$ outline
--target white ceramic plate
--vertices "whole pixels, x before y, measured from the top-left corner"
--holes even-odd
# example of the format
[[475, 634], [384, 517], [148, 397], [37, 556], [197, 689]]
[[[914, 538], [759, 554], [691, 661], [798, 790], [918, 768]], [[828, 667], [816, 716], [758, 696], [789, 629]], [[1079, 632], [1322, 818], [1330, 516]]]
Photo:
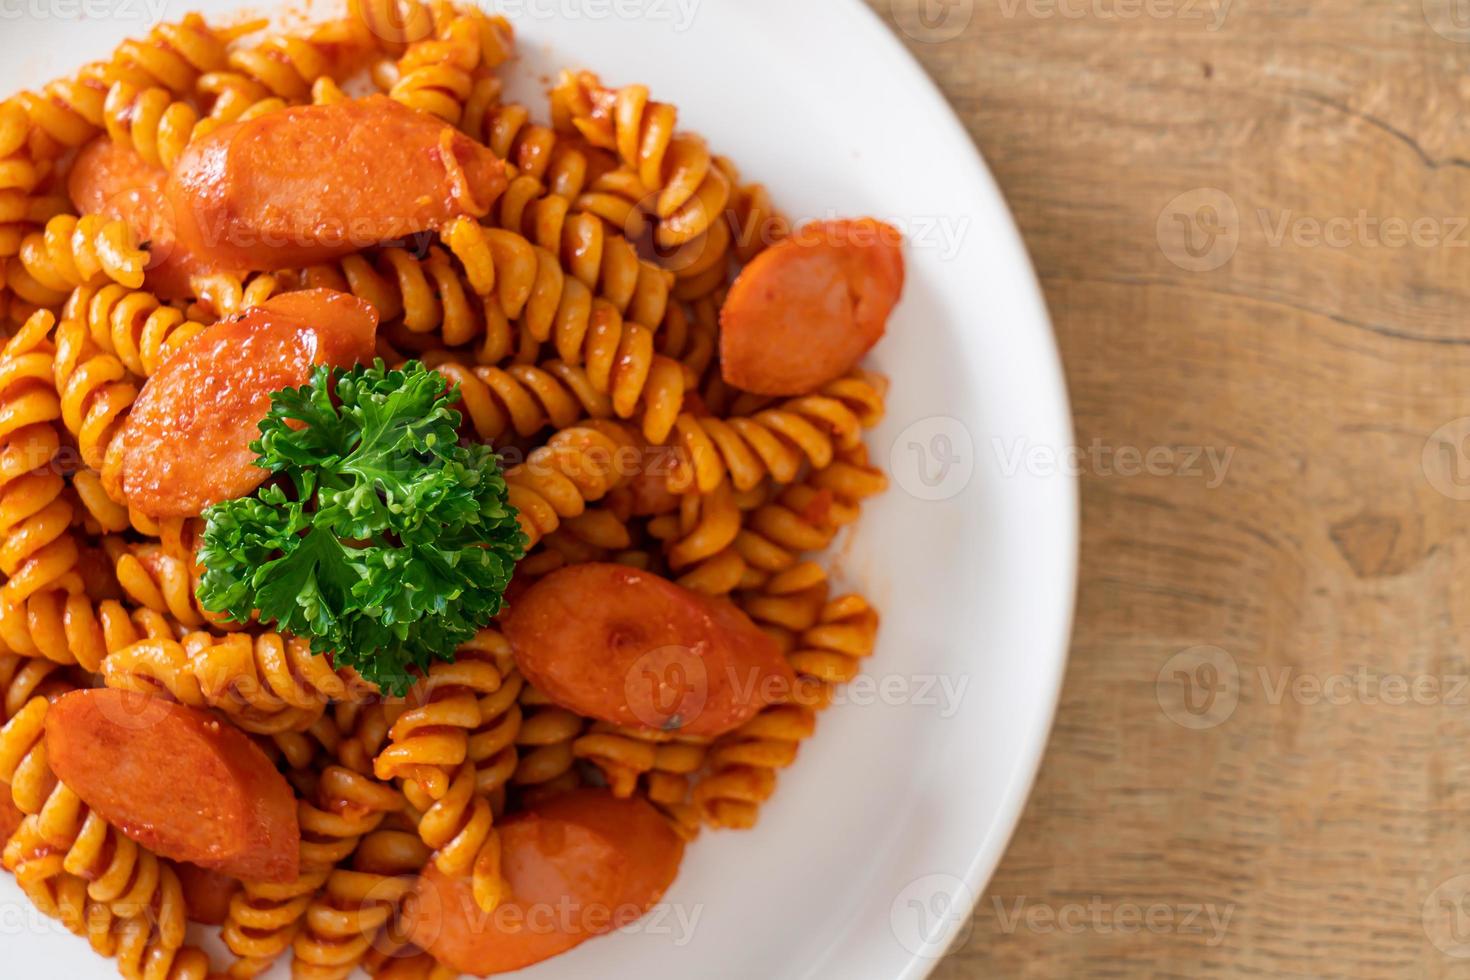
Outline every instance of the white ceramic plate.
[[[893, 377], [889, 419], [869, 440], [875, 456], [894, 476], [893, 491], [870, 507], [839, 560], [848, 582], [871, 596], [884, 613], [881, 643], [862, 688], [825, 716], [753, 833], [707, 834], [693, 847], [660, 921], [631, 934], [601, 939], [525, 973], [535, 978], [911, 978], [924, 976], [948, 947], [1003, 851], [1023, 806], [1047, 738], [1065, 660], [1075, 573], [1077, 506], [1074, 480], [1048, 459], [1072, 444], [1065, 390], [1048, 318], [1024, 249], [1001, 196], [969, 139], [937, 90], [880, 22], [856, 0], [510, 0], [499, 5], [517, 21], [526, 78], [537, 88], [563, 65], [594, 67], [611, 83], [644, 82], [681, 109], [681, 126], [703, 133], [796, 218], [874, 214], [910, 232], [908, 291], [872, 364]], [[231, 0], [17, 0], [0, 4], [0, 93], [38, 86], [146, 30], [150, 17], [231, 11]], [[113, 967], [31, 911], [8, 878], [0, 882], [0, 936], [7, 977], [110, 977]]]

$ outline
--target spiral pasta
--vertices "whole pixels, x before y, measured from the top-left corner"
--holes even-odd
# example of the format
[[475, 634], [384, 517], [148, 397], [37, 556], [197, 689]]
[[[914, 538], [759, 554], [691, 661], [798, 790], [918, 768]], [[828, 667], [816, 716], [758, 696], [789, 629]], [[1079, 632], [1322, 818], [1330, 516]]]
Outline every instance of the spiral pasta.
[[60, 215], [47, 222], [43, 230], [28, 235], [22, 243], [19, 259], [22, 269], [39, 286], [55, 297], [54, 303], [41, 305], [60, 305], [75, 287], [85, 285], [100, 285], [110, 280], [133, 289], [142, 288], [149, 255], [138, 247], [134, 233], [125, 221], [90, 214], [80, 218], [69, 215]]
[[397, 718], [407, 707], [407, 702], [365, 698], [357, 698], [334, 704], [332, 716], [339, 738], [330, 753], [344, 767], [364, 775], [374, 775], [374, 762], [388, 743], [390, 731]]
[[443, 965], [426, 952], [410, 948], [395, 959], [384, 959], [381, 965], [368, 972], [375, 980], [456, 980], [460, 975], [458, 971]]
[[197, 110], [188, 102], [174, 99], [172, 93], [162, 87], [140, 88], [125, 81], [117, 81], [108, 90], [104, 105], [104, 121], [107, 132], [114, 142], [131, 147], [142, 159], [151, 164], [171, 169], [189, 142], [199, 118]]
[[162, 23], [153, 28], [146, 38], [125, 40], [115, 51], [106, 71], [109, 82], [123, 81], [137, 88], [160, 87], [175, 97], [187, 96], [200, 75], [224, 68], [229, 32], [212, 30], [200, 15], [191, 13], [176, 23]]
[[524, 328], [537, 343], [552, 340], [562, 363], [584, 368], [594, 391], [611, 396], [616, 416], [629, 419], [642, 407], [649, 440], [663, 442], [684, 399], [685, 374], [677, 363], [654, 352], [654, 332], [624, 317], [613, 304], [596, 298], [580, 280], [566, 276], [553, 253], [531, 244], [519, 235], [499, 229], [490, 229], [461, 217], [445, 232], [446, 243], [465, 266], [467, 277], [476, 294], [488, 297], [493, 291], [507, 320], [521, 318]]
[[766, 709], [737, 731], [721, 739], [710, 752], [710, 771], [695, 789], [695, 797], [708, 822], [719, 827], [746, 828], [754, 825], [759, 807], [774, 791], [777, 771], [793, 764], [800, 744], [812, 735], [815, 728], [815, 712], [830, 702], [832, 685], [848, 682], [856, 676], [862, 660], [873, 652], [878, 624], [877, 613], [862, 596], [846, 595], [823, 605], [816, 622], [800, 634], [796, 647], [786, 658], [801, 680], [791, 702]]
[[366, 692], [354, 681], [336, 673], [327, 657], [313, 654], [307, 641], [274, 633], [218, 635], [196, 631], [177, 641], [159, 637], [141, 640], [109, 654], [102, 663], [102, 677], [107, 687], [165, 696], [191, 707], [212, 707], [221, 710], [246, 731], [265, 735], [307, 730], [321, 717], [330, 702], [364, 697]]
[[669, 480], [673, 492], [712, 492], [727, 475], [738, 489], [751, 489], [768, 475], [780, 483], [792, 483], [804, 462], [820, 468], [830, 465], [837, 451], [857, 445], [863, 430], [877, 424], [882, 419], [884, 384], [874, 376], [859, 371], [824, 386], [818, 393], [789, 400], [745, 418], [720, 419], [684, 413], [676, 424], [677, 436], [683, 451], [676, 472]]
[[217, 274], [194, 276], [190, 282], [198, 297], [188, 310], [190, 332], [177, 341], [178, 345], [185, 343], [211, 322], [232, 318], [247, 309], [260, 305], [278, 293], [293, 289], [292, 280], [286, 275], [261, 273], [244, 276]]
[[[429, 860], [426, 850], [411, 833], [380, 828], [364, 835], [348, 868], [335, 868], [308, 908], [302, 926], [293, 941], [293, 976], [305, 980], [346, 980], [371, 952], [376, 941], [414, 886], [417, 874]], [[327, 797], [353, 801], [353, 806], [391, 813], [401, 807], [401, 797], [385, 787], [369, 788], [360, 775], [346, 776], [346, 770], [328, 770], [323, 776]]]
[[183, 930], [172, 921], [156, 925], [145, 916], [119, 920], [105, 904], [89, 899], [84, 879], [64, 872], [53, 872], [55, 857], [35, 829], [35, 817], [29, 817], [6, 849], [16, 857], [16, 882], [40, 912], [60, 921], [71, 933], [87, 939], [93, 950], [104, 957], [117, 960], [120, 974], [128, 980], [206, 980], [211, 971], [208, 956], [197, 947], [183, 945]]
[[[178, 97], [190, 96], [208, 111], [192, 130], [192, 138], [202, 137], [221, 125], [254, 118], [290, 105], [336, 101], [342, 95], [334, 82], [355, 70], [361, 61], [380, 49], [380, 39], [370, 28], [365, 18], [355, 14], [327, 22], [305, 35], [272, 35], [251, 46], [236, 46], [226, 52], [222, 63], [216, 63], [197, 77], [188, 93], [176, 88], [169, 89]], [[248, 33], [250, 25], [239, 33]]]
[[86, 883], [79, 878], [57, 871], [57, 857], [41, 839], [35, 828], [35, 817], [25, 819], [4, 848], [11, 854], [16, 883], [39, 912], [60, 922], [73, 934], [87, 938], [94, 951], [107, 959], [116, 954], [116, 944], [113, 916], [106, 907], [90, 901], [86, 895]]
[[445, 245], [463, 265], [468, 283], [476, 294], [483, 297], [494, 296], [504, 316], [513, 322], [525, 314], [527, 328], [538, 341], [545, 341], [551, 334], [555, 318], [561, 307], [564, 290], [564, 277], [554, 255], [537, 248], [520, 235], [501, 229], [488, 228], [464, 216], [452, 221], [442, 234]]
[[[67, 300], [65, 316], [85, 323], [88, 334], [100, 350], [117, 357], [130, 374], [144, 378], [153, 375], [165, 361], [205, 329], [205, 324], [188, 320], [183, 312], [165, 304], [150, 292], [129, 289], [114, 282], [99, 287], [79, 286]], [[259, 301], [253, 294], [249, 300], [236, 301], [236, 310]]]
[[[312, 79], [307, 99], [289, 99], [273, 94], [267, 85], [240, 73], [213, 72], [198, 81], [199, 93], [195, 98], [176, 98], [173, 92], [160, 86], [140, 87], [126, 81], [117, 81], [109, 88], [104, 104], [104, 126], [112, 141], [132, 148], [145, 162], [171, 170], [189, 144], [228, 122], [244, 122], [303, 101], [326, 105], [347, 98], [328, 74]], [[212, 102], [212, 113], [202, 118], [195, 102]]]
[[[240, 883], [222, 931], [234, 978], [256, 977], [289, 951], [295, 978], [343, 980], [359, 968], [378, 978], [444, 980], [450, 973], [406, 939], [416, 881], [427, 868], [464, 885], [484, 913], [511, 899], [502, 849], [503, 818], [585, 784], [652, 803], [686, 839], [709, 827], [750, 827], [825, 708], [872, 654], [880, 618], [864, 597], [838, 593], [815, 554], [831, 546], [887, 480], [869, 461], [861, 437], [882, 418], [886, 381], [859, 369], [795, 398], [759, 397], [726, 384], [718, 364], [722, 308], [734, 274], [792, 231], [768, 191], [678, 125], [678, 111], [637, 85], [608, 89], [593, 73], [564, 74], [552, 93], [549, 125], [506, 96], [499, 71], [514, 52], [514, 32], [505, 19], [447, 0], [351, 0], [349, 16], [295, 34], [254, 36], [262, 20], [218, 29], [194, 14], [126, 42], [108, 59], [0, 103], [0, 321], [9, 321], [0, 367], [0, 784], [24, 815], [0, 857], [35, 904], [141, 980], [206, 980], [209, 958], [185, 942], [186, 899], [177, 868], [109, 825], [51, 771], [43, 729], [54, 698], [93, 684], [175, 701], [250, 734], [295, 792], [301, 839], [296, 881]], [[201, 518], [154, 519], [111, 498], [119, 433], [145, 383], [206, 330], [284, 292], [325, 287], [356, 295], [378, 312], [377, 353], [392, 365], [417, 358], [459, 387], [460, 437], [495, 446], [530, 554], [515, 569], [514, 589], [580, 563], [620, 563], [732, 601], [774, 641], [801, 683], [736, 731], [715, 740], [607, 724], [562, 706], [528, 684], [495, 625], [422, 674], [408, 698], [387, 697], [298, 637], [212, 615], [199, 602]], [[152, 254], [123, 220], [76, 213], [64, 190], [75, 150], [102, 135], [165, 170], [216, 128], [297, 105], [344, 102], [361, 71], [397, 102], [448, 122], [504, 159], [510, 184], [487, 211], [310, 267], [193, 275], [166, 301], [144, 282]]]
[[[501, 873], [501, 853], [499, 835], [494, 826], [495, 812], [490, 799], [479, 790], [476, 768], [473, 762], [466, 761], [459, 769], [444, 795], [428, 805], [419, 821], [419, 833], [424, 843], [433, 850], [433, 860], [440, 870], [451, 876], [471, 879], [474, 896], [479, 907], [487, 912], [494, 911], [505, 898], [508, 890]], [[425, 797], [417, 802], [429, 802]], [[414, 793], [410, 790], [411, 803]]]
[[340, 766], [331, 766], [321, 775], [316, 802], [298, 800], [298, 813], [301, 829], [300, 873], [297, 881], [284, 885], [247, 882], [233, 900], [222, 933], [226, 945], [237, 958], [229, 973], [234, 978], [256, 977], [294, 944], [318, 892], [332, 876], [334, 868], [354, 852], [362, 838], [382, 824], [385, 815], [403, 806], [400, 794], [362, 775]]
[[78, 666], [90, 673], [97, 672], [107, 654], [146, 637], [171, 638], [175, 627], [168, 618], [147, 609], [129, 610], [116, 600], [95, 600], [84, 594], [50, 590], [32, 596], [21, 606], [0, 605], [0, 639], [7, 648], [27, 657], [42, 658], [60, 666]]
[[[478, 701], [479, 724], [468, 734], [464, 763], [453, 773], [446, 792], [436, 798], [415, 782], [403, 784], [410, 805], [419, 813], [417, 828], [423, 843], [433, 851], [432, 859], [441, 872], [456, 878], [470, 878], [476, 901], [484, 911], [494, 911], [506, 893], [500, 870], [500, 844], [494, 821], [504, 806], [507, 786], [518, 771], [519, 757], [517, 746], [523, 720], [520, 699], [524, 684], [519, 674], [510, 672], [497, 689], [484, 694]], [[510, 671], [502, 639], [496, 634], [488, 652], [506, 661], [503, 670]]]
[[384, 321], [399, 321], [411, 334], [427, 334], [437, 331], [446, 345], [458, 347], [481, 337], [481, 360], [490, 363], [501, 359], [511, 349], [512, 337], [508, 322], [492, 300], [479, 305], [446, 252], [436, 247], [418, 260], [403, 248], [382, 249], [373, 261], [361, 254], [349, 256], [332, 265], [314, 266], [304, 271], [302, 285], [306, 288], [330, 288], [350, 293], [372, 304]]
[[53, 698], [74, 689], [73, 683], [59, 665], [53, 662], [10, 653], [2, 653], [0, 657], [0, 716], [8, 721], [36, 697]]
[[[711, 303], [697, 303], [688, 308], [680, 303], [671, 303], [657, 337], [659, 353], [678, 361], [684, 366], [687, 377], [699, 379], [705, 378], [715, 360], [718, 346], [718, 314]], [[718, 413], [719, 409], [715, 404], [709, 404], [711, 411]], [[711, 403], [707, 393], [705, 401]]]
[[54, 81], [43, 87], [39, 93], [22, 92], [16, 97], [36, 131], [42, 134], [57, 149], [79, 147], [103, 128], [105, 98], [108, 85], [108, 65], [98, 62], [85, 66], [73, 77]]
[[742, 528], [743, 513], [734, 491], [728, 482], [723, 482], [708, 494], [690, 494], [682, 497], [679, 515], [655, 519], [650, 526], [650, 534], [666, 540], [666, 556], [671, 569], [677, 572], [720, 555], [734, 543]]
[[538, 178], [524, 174], [513, 180], [492, 211], [493, 221], [498, 227], [521, 234], [543, 249], [560, 257], [564, 270], [601, 299], [611, 303], [620, 314], [638, 323], [658, 326], [664, 320], [676, 276], [641, 257], [633, 243], [615, 231], [628, 225], [629, 216], [621, 211], [608, 212], [593, 210], [598, 200], [595, 196], [568, 196], [548, 191]]
[[55, 334], [56, 351], [53, 365], [55, 385], [61, 399], [62, 420], [67, 430], [76, 439], [84, 464], [94, 469], [100, 469], [110, 444], [120, 430], [122, 419], [139, 394], [139, 387], [130, 380], [127, 370], [118, 358], [98, 350], [91, 340], [86, 322], [66, 317], [59, 325]]
[[560, 568], [579, 563], [609, 561], [645, 568], [650, 567], [649, 554], [635, 546], [633, 531], [627, 519], [613, 510], [622, 506], [619, 502], [611, 501], [588, 510], [578, 517], [567, 519], [559, 529], [544, 540], [540, 549], [523, 561], [518, 570], [519, 580], [529, 583]]
[[678, 275], [674, 295], [685, 302], [709, 297], [728, 284], [732, 263], [744, 264], [791, 232], [763, 184], [742, 184], [739, 171], [727, 157], [714, 157], [701, 137], [676, 131], [677, 109], [651, 100], [646, 87], [634, 85], [615, 90], [605, 88], [594, 74], [585, 73], [565, 73], [553, 95], [553, 107], [560, 127], [581, 133], [592, 145], [615, 151], [627, 172], [605, 178], [597, 188], [604, 196], [632, 200], [658, 218], [657, 242], [665, 251], [659, 261]]
[[208, 956], [201, 948], [189, 946], [174, 946], [159, 936], [153, 935], [149, 925], [145, 920], [135, 920], [121, 925], [119, 932], [116, 953], [120, 973], [125, 980], [206, 980], [213, 973]]
[[24, 305], [31, 301], [21, 300], [19, 306], [8, 284], [4, 260], [19, 253], [24, 238], [38, 226], [69, 209], [70, 205], [62, 195], [38, 190], [53, 168], [51, 160], [37, 158], [31, 149], [32, 129], [29, 116], [18, 98], [0, 102], [0, 315], [4, 315], [4, 300], [9, 299], [12, 306], [11, 317], [19, 323], [31, 312]]
[[584, 373], [555, 362], [544, 366], [516, 365], [474, 368], [430, 354], [424, 361], [460, 387], [463, 411], [479, 439], [494, 443], [511, 434], [523, 437], [531, 436], [549, 425], [559, 430], [572, 426], [584, 419], [610, 419], [613, 415], [611, 400], [595, 391]]
[[190, 139], [202, 138], [221, 126], [231, 123], [247, 121], [288, 106], [290, 102], [273, 94], [262, 82], [238, 71], [214, 71], [201, 77], [196, 84], [196, 97], [202, 105], [208, 106], [208, 113], [195, 124], [190, 133]]
[[629, 450], [636, 452], [636, 443], [626, 431], [615, 423], [591, 421], [561, 430], [527, 456], [526, 461], [506, 472], [509, 503], [517, 509], [519, 522], [531, 546], [559, 528], [563, 520], [578, 517], [586, 511], [587, 504], [600, 500], [632, 475], [623, 462]]
[[776, 771], [793, 763], [797, 747], [815, 730], [815, 713], [829, 702], [835, 685], [850, 681], [875, 645], [877, 614], [864, 598], [850, 595], [828, 602], [825, 570], [799, 556], [828, 547], [837, 528], [856, 519], [856, 509], [862, 499], [882, 491], [887, 480], [867, 464], [865, 453], [859, 449], [783, 493], [777, 500], [756, 510], [751, 532], [743, 532], [735, 548], [748, 565], [766, 576], [758, 587], [740, 595], [742, 608], [780, 642], [799, 681], [789, 703], [767, 708], [743, 728], [720, 740], [709, 755], [710, 771], [695, 789], [695, 799], [706, 820], [714, 826], [737, 828], [753, 826], [759, 807], [774, 792]]
[[604, 87], [596, 75], [586, 72], [575, 74], [564, 73], [553, 95], [553, 107], [559, 122], [576, 130], [594, 146], [614, 151], [639, 185], [653, 195], [651, 209], [659, 219], [657, 237], [660, 245], [669, 249], [689, 244], [723, 223], [732, 190], [729, 176], [716, 163], [704, 140], [696, 135], [676, 132], [677, 108], [651, 100], [647, 87], [635, 84], [614, 90]]
[[716, 162], [725, 172], [734, 189], [728, 215], [735, 258], [742, 265], [747, 264], [763, 251], [790, 236], [792, 228], [789, 221], [776, 205], [768, 189], [762, 184], [743, 184], [737, 167], [728, 158], [720, 157]]
[[409, 828], [408, 814], [391, 814], [380, 828], [363, 839], [353, 857], [351, 868], [361, 876], [360, 882], [369, 886], [359, 900], [361, 904], [391, 906], [385, 923], [371, 942], [361, 961], [361, 967], [369, 976], [378, 977], [395, 962], [407, 957], [407, 928], [402, 917], [418, 875], [428, 864], [431, 858], [429, 850]]
[[431, 799], [441, 799], [448, 791], [450, 778], [468, 756], [470, 733], [481, 726], [480, 698], [496, 694], [511, 663], [510, 647], [498, 630], [485, 629], [470, 643], [460, 649], [452, 663], [436, 663], [408, 696], [412, 706], [398, 717], [389, 733], [390, 745], [376, 758], [374, 769], [379, 780], [410, 779]]
[[887, 490], [887, 477], [868, 463], [864, 450], [846, 453], [829, 467], [811, 473], [800, 483], [784, 490], [751, 513], [734, 544], [734, 549], [759, 578], [759, 588], [769, 595], [787, 595], [800, 592], [826, 579], [819, 565], [803, 559], [803, 555], [823, 550], [831, 545], [839, 529], [857, 521], [862, 502]]
[[452, 125], [460, 126], [465, 110], [465, 105], [474, 91], [479, 73], [495, 69], [509, 59], [514, 50], [514, 36], [510, 24], [502, 17], [487, 15], [477, 9], [458, 13], [433, 36], [410, 44], [396, 65], [388, 96], [413, 108], [434, 114]]
[[799, 704], [767, 709], [740, 729], [735, 737], [716, 746], [711, 752], [709, 761], [712, 771], [701, 780], [693, 794], [708, 824], [721, 828], [747, 829], [755, 825], [759, 808], [774, 793], [777, 771], [794, 763], [798, 746], [815, 732], [815, 712]]
[[[671, 734], [619, 728], [599, 721], [573, 743], [573, 756], [592, 763], [602, 772], [608, 786], [616, 796], [626, 798], [636, 791], [640, 777], [656, 774], [667, 777], [685, 777], [687, 790], [687, 779], [703, 767], [707, 746], [704, 740], [680, 738]], [[672, 785], [665, 787], [665, 796], [671, 798]], [[679, 804], [685, 801], [680, 795]]]
[[72, 594], [84, 590], [77, 568], [79, 548], [70, 531], [74, 509], [64, 494], [65, 482], [57, 462], [61, 446], [56, 422], [61, 419], [61, 403], [52, 380], [55, 352], [48, 335], [55, 322], [52, 314], [38, 310], [0, 350], [0, 482], [0, 570], [7, 578], [0, 590], [0, 604], [13, 608], [24, 605], [31, 597], [55, 588]]
[[327, 54], [308, 38], [292, 36], [271, 36], [254, 46], [230, 51], [227, 57], [229, 67], [236, 73], [261, 85], [273, 96], [291, 102], [309, 101], [313, 81], [330, 73], [331, 63]]
[[[197, 596], [198, 581], [201, 571], [192, 560], [192, 552], [186, 560], [160, 544], [143, 544], [116, 548], [114, 556], [114, 573], [120, 586], [127, 596], [140, 606], [166, 616], [187, 629], [197, 629], [207, 625], [216, 630], [237, 630], [240, 626], [204, 609]], [[161, 529], [155, 524], [152, 534], [158, 534]]]
[[520, 755], [511, 784], [532, 798], [566, 791], [580, 784], [580, 776], [575, 767], [574, 744], [586, 728], [587, 722], [578, 715], [556, 705], [530, 685], [524, 685], [520, 697], [523, 719], [516, 737]]

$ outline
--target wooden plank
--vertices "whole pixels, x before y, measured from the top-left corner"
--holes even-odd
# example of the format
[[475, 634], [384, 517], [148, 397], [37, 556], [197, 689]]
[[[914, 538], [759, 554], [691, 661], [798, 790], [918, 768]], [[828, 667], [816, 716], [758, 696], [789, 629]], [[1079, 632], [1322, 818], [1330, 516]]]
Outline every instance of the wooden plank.
[[[1470, 498], [1470, 426], [1434, 433], [1470, 413], [1470, 35], [1455, 28], [1448, 0], [1234, 0], [955, 0], [929, 8], [963, 20], [915, 27], [916, 0], [870, 0], [940, 83], [988, 158], [1013, 207], [1044, 283], [1065, 358], [1084, 463], [1083, 575], [1072, 661], [1053, 742], [1026, 817], [964, 941], [935, 974], [943, 980], [995, 977], [1470, 976], [1470, 851], [1470, 658]], [[1197, 474], [1183, 464], [1196, 448], [1229, 463]], [[1151, 476], [1118, 464], [1128, 449], [1159, 463]], [[1203, 687], [1232, 680], [1202, 717]]]

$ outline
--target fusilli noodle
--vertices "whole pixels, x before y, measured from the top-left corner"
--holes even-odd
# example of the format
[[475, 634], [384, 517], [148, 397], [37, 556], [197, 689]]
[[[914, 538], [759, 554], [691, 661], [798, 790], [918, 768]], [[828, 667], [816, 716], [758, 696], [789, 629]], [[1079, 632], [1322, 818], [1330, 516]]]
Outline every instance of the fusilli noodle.
[[[351, 0], [349, 15], [294, 33], [261, 32], [263, 20], [216, 28], [194, 13], [122, 43], [110, 57], [0, 103], [0, 322], [9, 322], [0, 368], [0, 783], [25, 818], [2, 852], [31, 901], [138, 980], [206, 980], [209, 957], [185, 941], [187, 874], [104, 820], [52, 771], [43, 726], [56, 698], [99, 685], [176, 702], [249, 734], [292, 789], [301, 833], [298, 878], [285, 884], [227, 879], [229, 907], [222, 933], [235, 979], [259, 976], [289, 951], [295, 978], [343, 980], [358, 969], [392, 980], [446, 980], [453, 973], [408, 941], [411, 898], [425, 869], [464, 884], [485, 914], [513, 900], [502, 848], [518, 811], [586, 784], [650, 802], [686, 840], [705, 827], [749, 827], [840, 686], [854, 680], [873, 651], [880, 617], [864, 597], [839, 592], [816, 557], [888, 482], [869, 461], [861, 438], [883, 418], [886, 381], [857, 367], [796, 397], [760, 397], [725, 382], [719, 361], [722, 307], [740, 270], [793, 232], [768, 191], [679, 125], [678, 111], [638, 84], [611, 89], [589, 72], [563, 74], [551, 94], [549, 120], [506, 98], [500, 72], [515, 54], [515, 33], [506, 19], [442, 0]], [[378, 316], [377, 353], [392, 366], [419, 359], [458, 386], [459, 437], [494, 445], [527, 547], [508, 598], [563, 568], [608, 562], [667, 578], [704, 597], [726, 597], [777, 644], [799, 684], [734, 731], [719, 737], [614, 725], [583, 716], [531, 686], [498, 623], [421, 673], [407, 698], [391, 698], [271, 622], [234, 622], [204, 609], [196, 550], [206, 522], [200, 516], [159, 518], [115, 498], [123, 429], [144, 386], [210, 327], [286, 293], [325, 287], [367, 302]], [[444, 120], [503, 159], [510, 185], [492, 204], [348, 254], [183, 276], [176, 286], [150, 268], [159, 235], [68, 199], [70, 161], [93, 139], [132, 149], [143, 165], [173, 170], [193, 142], [222, 126], [296, 106], [345, 103], [361, 74], [402, 105]]]

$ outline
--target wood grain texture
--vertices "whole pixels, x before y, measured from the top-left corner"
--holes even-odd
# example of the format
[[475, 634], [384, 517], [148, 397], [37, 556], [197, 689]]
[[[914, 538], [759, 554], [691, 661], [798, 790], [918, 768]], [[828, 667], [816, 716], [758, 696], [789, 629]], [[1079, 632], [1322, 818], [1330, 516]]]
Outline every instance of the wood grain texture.
[[[1029, 809], [967, 935], [935, 977], [1470, 977], [1470, 813], [1470, 498], [1470, 429], [1441, 428], [1470, 414], [1470, 37], [1450, 0], [975, 0], [933, 0], [927, 29], [914, 16], [925, 0], [869, 0], [935, 76], [984, 152], [1017, 215], [1054, 313], [1082, 446], [1112, 451], [1084, 461], [1082, 586], [1072, 657], [1054, 736]], [[1182, 472], [1186, 446], [1233, 454], [1222, 481]], [[1115, 453], [1167, 449], [1177, 472], [1135, 473]], [[965, 18], [952, 40], [939, 16]]]

